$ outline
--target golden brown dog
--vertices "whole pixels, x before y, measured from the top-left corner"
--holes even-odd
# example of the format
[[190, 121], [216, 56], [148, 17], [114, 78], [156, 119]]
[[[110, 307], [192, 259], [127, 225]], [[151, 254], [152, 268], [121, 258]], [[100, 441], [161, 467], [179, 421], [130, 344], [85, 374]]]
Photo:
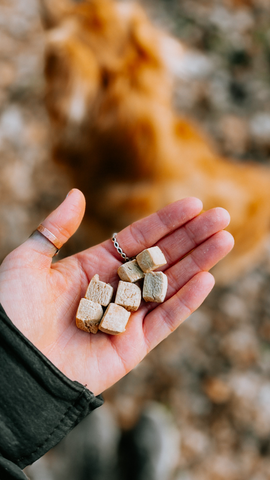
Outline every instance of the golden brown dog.
[[[270, 209], [270, 171], [257, 166], [236, 164], [220, 157], [213, 149], [208, 139], [190, 122], [176, 114], [172, 106], [173, 76], [170, 67], [172, 60], [180, 62], [186, 48], [152, 25], [139, 5], [109, 0], [87, 0], [73, 5], [66, 0], [57, 2], [43, 0], [43, 17], [48, 30], [46, 53], [46, 102], [53, 126], [54, 152], [55, 158], [65, 164], [69, 169], [73, 184], [81, 188], [87, 199], [87, 214], [103, 239], [136, 219], [144, 216], [177, 199], [187, 196], [196, 196], [202, 200], [205, 210], [220, 205], [231, 213], [231, 223], [229, 229], [235, 238], [236, 244], [231, 254], [219, 264], [216, 274], [219, 280], [227, 282], [257, 261], [269, 232]], [[94, 241], [101, 239], [92, 236]]]

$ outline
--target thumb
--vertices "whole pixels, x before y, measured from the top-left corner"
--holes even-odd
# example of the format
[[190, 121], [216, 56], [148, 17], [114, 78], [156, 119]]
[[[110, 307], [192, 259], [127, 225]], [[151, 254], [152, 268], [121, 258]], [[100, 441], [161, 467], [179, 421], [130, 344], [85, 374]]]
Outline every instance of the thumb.
[[[60, 246], [67, 242], [71, 236], [75, 233], [81, 222], [85, 211], [85, 199], [83, 193], [77, 189], [72, 189], [64, 200], [42, 223], [43, 227], [52, 234], [57, 240]], [[43, 235], [38, 231], [36, 229], [26, 242], [19, 248], [21, 253], [23, 252], [31, 254], [33, 259], [38, 255], [38, 256], [42, 255], [49, 260], [56, 254], [56, 247]]]

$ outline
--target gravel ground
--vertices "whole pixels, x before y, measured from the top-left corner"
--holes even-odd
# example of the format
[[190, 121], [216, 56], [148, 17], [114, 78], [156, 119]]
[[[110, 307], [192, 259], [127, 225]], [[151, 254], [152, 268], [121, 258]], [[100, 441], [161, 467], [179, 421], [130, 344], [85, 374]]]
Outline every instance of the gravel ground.
[[[133, 425], [146, 401], [153, 399], [162, 403], [170, 411], [181, 434], [181, 447], [175, 476], [176, 480], [266, 480], [270, 478], [269, 442], [270, 434], [270, 300], [270, 247], [261, 265], [244, 277], [225, 288], [216, 287], [202, 307], [169, 338], [154, 350], [138, 367], [104, 395], [114, 412], [119, 425], [125, 429]], [[187, 79], [179, 81], [175, 99], [179, 108], [198, 121], [211, 136], [220, 152], [246, 163], [249, 159], [268, 164], [270, 148], [270, 32], [269, 24], [270, 6], [268, 0], [241, 1], [225, 0], [183, 0], [149, 1], [145, 3], [156, 22], [163, 25], [195, 50], [190, 62], [186, 65]], [[62, 200], [71, 186], [66, 174], [51, 162], [48, 121], [43, 102], [43, 60], [44, 34], [39, 20], [37, 0], [0, 0], [0, 223], [0, 259], [25, 239], [42, 219]], [[70, 245], [71, 250], [80, 247], [80, 232]]]

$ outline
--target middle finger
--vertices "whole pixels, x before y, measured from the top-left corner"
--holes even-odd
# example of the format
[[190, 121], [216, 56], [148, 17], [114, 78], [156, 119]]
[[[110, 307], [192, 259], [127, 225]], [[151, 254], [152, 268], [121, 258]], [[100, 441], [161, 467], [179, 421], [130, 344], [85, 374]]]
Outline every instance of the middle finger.
[[166, 237], [162, 238], [157, 244], [161, 249], [165, 256], [167, 263], [161, 270], [165, 270], [177, 262], [199, 245], [207, 240], [211, 236], [227, 227], [230, 221], [229, 213], [224, 209], [218, 207], [204, 212], [187, 223], [183, 226]]

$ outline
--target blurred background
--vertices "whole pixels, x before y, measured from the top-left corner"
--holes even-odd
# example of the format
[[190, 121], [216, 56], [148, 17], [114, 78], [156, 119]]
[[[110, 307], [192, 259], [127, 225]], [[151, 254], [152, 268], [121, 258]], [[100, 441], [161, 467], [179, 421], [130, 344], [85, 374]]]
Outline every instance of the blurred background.
[[[123, 438], [137, 422], [147, 403], [154, 401], [169, 415], [180, 438], [175, 461], [173, 478], [180, 480], [266, 480], [270, 478], [270, 270], [270, 247], [262, 263], [254, 270], [226, 287], [216, 287], [200, 309], [172, 335], [160, 345], [133, 371], [104, 395], [107, 411], [114, 424], [115, 439]], [[268, 164], [270, 152], [270, 6], [269, 0], [145, 0], [142, 4], [149, 12], [151, 18], [198, 52], [187, 67], [192, 78], [176, 89], [175, 103], [209, 133], [219, 152], [243, 162], [250, 160]], [[71, 187], [68, 175], [51, 161], [49, 123], [44, 104], [44, 84], [43, 69], [44, 33], [40, 20], [37, 0], [0, 0], [0, 259], [27, 238], [47, 214], [61, 202]], [[61, 478], [61, 473], [53, 474], [41, 463], [27, 473], [35, 480]], [[85, 243], [83, 225], [65, 252], [75, 251]]]

